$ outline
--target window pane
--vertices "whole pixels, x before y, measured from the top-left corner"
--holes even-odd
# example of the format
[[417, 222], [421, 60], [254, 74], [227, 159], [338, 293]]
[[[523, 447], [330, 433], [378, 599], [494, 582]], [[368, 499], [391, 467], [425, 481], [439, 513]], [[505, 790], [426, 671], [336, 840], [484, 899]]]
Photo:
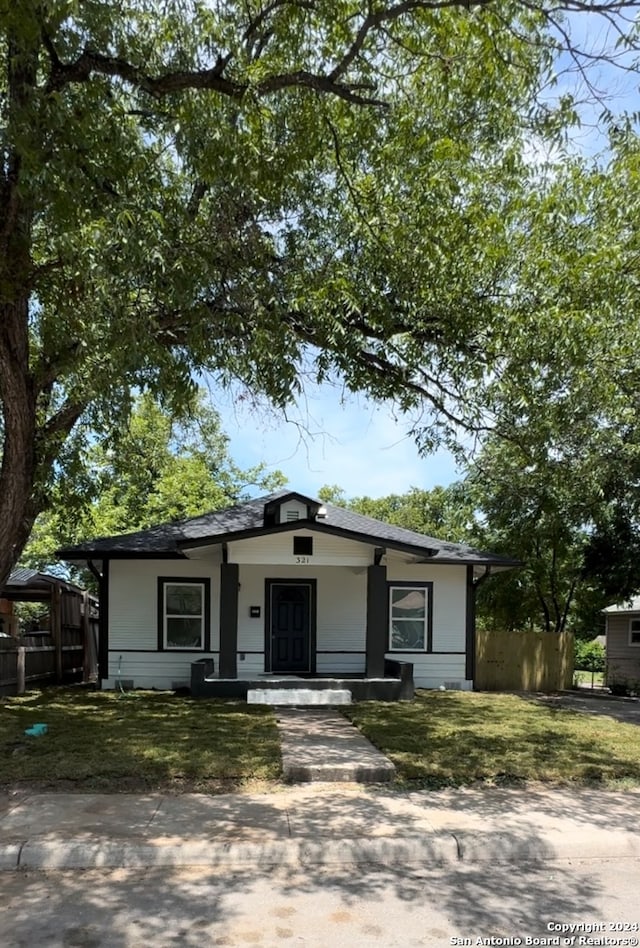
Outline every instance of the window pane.
[[402, 588], [394, 588], [392, 591], [392, 618], [424, 618], [425, 612], [426, 595], [424, 589]]
[[189, 615], [198, 616], [202, 615], [202, 587], [198, 585], [184, 585], [168, 584], [166, 587], [166, 613], [169, 615]]
[[394, 620], [392, 623], [391, 649], [425, 649], [425, 643], [424, 637], [425, 633], [424, 620]]
[[631, 630], [634, 632], [640, 632], [640, 619], [635, 619], [631, 620]]
[[202, 620], [198, 618], [179, 618], [171, 617], [166, 619], [166, 647], [183, 648], [189, 648], [193, 647], [200, 648], [202, 645]]

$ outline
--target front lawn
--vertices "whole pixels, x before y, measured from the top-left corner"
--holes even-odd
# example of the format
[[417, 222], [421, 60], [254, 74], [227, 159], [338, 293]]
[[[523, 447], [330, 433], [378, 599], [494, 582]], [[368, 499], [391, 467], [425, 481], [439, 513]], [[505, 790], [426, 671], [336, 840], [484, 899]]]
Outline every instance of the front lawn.
[[[53, 688], [16, 698], [0, 698], [0, 787], [24, 787], [38, 790], [208, 792], [226, 792], [266, 782], [276, 785], [281, 773], [279, 740], [272, 710], [235, 701], [196, 700], [167, 693], [136, 691], [124, 695], [73, 688]], [[541, 781], [640, 785], [640, 727], [514, 695], [480, 693], [420, 691], [412, 703], [363, 702], [342, 710], [397, 766], [399, 788], [466, 785], [478, 781], [493, 783], [533, 780]], [[47, 723], [49, 733], [40, 737], [25, 736], [24, 729], [36, 723]]]
[[612, 784], [623, 780], [631, 784], [640, 784], [640, 727], [600, 716], [577, 712], [514, 695], [487, 693], [420, 691], [412, 703], [366, 702], [352, 706], [344, 711], [367, 737], [395, 763], [400, 782], [418, 786], [438, 787], [469, 784], [475, 781], [496, 782], [514, 782], [526, 780]]
[[[30, 692], [23, 696], [0, 699], [0, 786], [27, 785], [35, 788], [110, 792], [156, 790], [217, 792], [238, 788], [250, 781], [276, 779], [280, 773], [280, 750], [274, 716], [271, 710], [233, 701], [197, 700], [162, 692], [136, 691], [126, 693], [89, 691], [78, 688], [53, 688], [40, 692]], [[25, 729], [36, 723], [47, 723], [48, 734], [38, 737], [25, 736]]]

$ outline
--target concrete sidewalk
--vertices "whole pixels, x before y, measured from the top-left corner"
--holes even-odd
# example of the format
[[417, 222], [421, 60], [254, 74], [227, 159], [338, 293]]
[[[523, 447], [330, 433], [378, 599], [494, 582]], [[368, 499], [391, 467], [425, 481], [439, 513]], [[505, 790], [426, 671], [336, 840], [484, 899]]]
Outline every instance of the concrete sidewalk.
[[175, 866], [256, 867], [362, 863], [447, 865], [463, 863], [517, 863], [590, 858], [640, 858], [640, 836], [637, 817], [640, 803], [640, 791], [611, 792], [588, 789], [470, 789], [400, 793], [389, 788], [314, 783], [257, 794], [198, 795], [128, 794], [117, 795], [40, 793], [6, 796], [0, 802], [0, 869], [40, 869]]

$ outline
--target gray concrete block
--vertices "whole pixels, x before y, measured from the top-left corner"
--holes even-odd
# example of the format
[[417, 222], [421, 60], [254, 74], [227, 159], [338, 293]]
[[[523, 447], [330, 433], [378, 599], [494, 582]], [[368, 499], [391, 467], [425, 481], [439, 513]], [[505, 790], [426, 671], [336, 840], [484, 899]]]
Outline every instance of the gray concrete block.
[[347, 705], [351, 703], [351, 692], [346, 689], [326, 689], [316, 690], [301, 688], [290, 689], [278, 688], [250, 689], [247, 694], [247, 703], [284, 706], [288, 705], [299, 706], [326, 706]]
[[283, 759], [283, 775], [285, 780], [293, 782], [330, 782], [385, 783], [395, 780], [395, 766], [389, 761], [382, 760], [378, 762], [367, 764], [352, 762], [323, 764], [313, 763], [300, 763], [293, 760]]
[[20, 855], [19, 869], [62, 869], [85, 868], [120, 868], [124, 866], [124, 850], [122, 841], [110, 840], [96, 840], [92, 841], [72, 839], [68, 840], [61, 839], [54, 841], [35, 839], [24, 844]]
[[18, 868], [20, 854], [23, 843], [10, 843], [0, 845], [0, 871], [5, 870], [10, 870]]

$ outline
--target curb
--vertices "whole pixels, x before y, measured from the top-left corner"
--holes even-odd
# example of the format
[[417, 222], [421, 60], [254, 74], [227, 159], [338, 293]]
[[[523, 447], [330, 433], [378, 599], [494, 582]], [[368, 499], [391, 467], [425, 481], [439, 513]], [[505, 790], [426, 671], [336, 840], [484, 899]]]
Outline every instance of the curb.
[[640, 859], [640, 834], [631, 831], [593, 830], [577, 830], [541, 832], [538, 836], [520, 836], [515, 833], [498, 832], [494, 833], [471, 831], [454, 832], [458, 847], [460, 861], [467, 863], [500, 863], [519, 862], [538, 863], [550, 861], [581, 859]]
[[289, 866], [302, 867], [360, 864], [450, 866], [477, 864], [539, 863], [577, 859], [640, 859], [640, 833], [602, 830], [566, 832], [557, 831], [531, 836], [520, 836], [516, 833], [471, 831], [447, 831], [418, 836], [346, 839], [318, 841], [307, 839], [269, 841], [264, 843], [200, 841], [166, 842], [152, 840], [138, 843], [113, 839], [29, 840], [0, 845], [0, 871], [177, 867], [195, 866], [236, 868]]
[[267, 843], [202, 842], [164, 843], [131, 843], [114, 840], [71, 840], [67, 841], [35, 840], [18, 844], [0, 845], [0, 870], [38, 870], [139, 868], [193, 866], [226, 867], [252, 867], [351, 865], [361, 863], [450, 865], [459, 861], [458, 846], [452, 834], [434, 834], [427, 837], [329, 840], [318, 842], [307, 840], [280, 840]]
[[364, 784], [388, 783], [394, 781], [396, 773], [395, 765], [390, 761], [383, 761], [372, 764], [300, 764], [283, 755], [283, 776], [285, 781], [295, 783], [322, 782], [350, 782]]

